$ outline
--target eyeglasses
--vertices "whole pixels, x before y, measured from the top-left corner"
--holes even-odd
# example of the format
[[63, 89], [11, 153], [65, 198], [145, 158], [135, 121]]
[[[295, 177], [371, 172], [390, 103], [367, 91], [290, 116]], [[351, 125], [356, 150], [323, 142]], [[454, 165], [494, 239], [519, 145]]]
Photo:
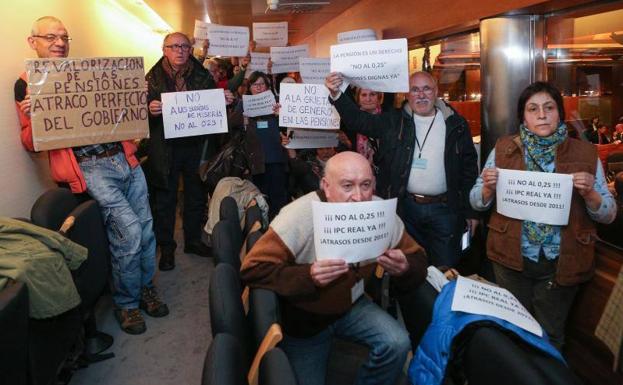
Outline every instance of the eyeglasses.
[[193, 47], [191, 45], [185, 44], [180, 45], [178, 44], [174, 44], [170, 45], [166, 45], [163, 47], [170, 49], [174, 51], [178, 51], [187, 52]]
[[72, 38], [66, 35], [65, 35], [46, 34], [48, 35], [32, 35], [32, 37], [35, 37], [43, 39], [47, 42], [49, 43], [53, 43], [60, 39], [65, 43], [70, 43], [72, 40]]
[[257, 87], [255, 88], [265, 87], [266, 85], [266, 83], [262, 81], [263, 82], [257, 82], [250, 85], [250, 87]]
[[416, 87], [412, 87], [410, 90], [411, 93], [416, 94], [421, 93], [419, 92], [426, 94], [430, 94], [432, 93], [434, 89], [428, 86], [425, 86], [421, 88]]

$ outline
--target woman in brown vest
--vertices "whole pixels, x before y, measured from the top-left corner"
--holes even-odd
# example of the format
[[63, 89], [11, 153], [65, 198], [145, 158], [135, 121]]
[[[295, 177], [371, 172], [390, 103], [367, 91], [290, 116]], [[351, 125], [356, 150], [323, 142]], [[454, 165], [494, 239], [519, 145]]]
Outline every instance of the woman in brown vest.
[[[471, 205], [476, 210], [484, 211], [494, 205], [499, 169], [509, 169], [572, 175], [573, 187], [568, 224], [563, 226], [540, 223], [508, 217], [493, 210], [488, 226], [487, 255], [493, 262], [495, 277], [499, 285], [510, 290], [525, 307], [530, 311], [548, 334], [553, 345], [560, 349], [563, 345], [565, 321], [579, 284], [591, 278], [593, 270], [594, 245], [596, 232], [594, 222], [609, 223], [615, 219], [616, 205], [612, 196], [608, 191], [603, 170], [594, 145], [568, 137], [563, 119], [565, 115], [561, 94], [556, 88], [546, 82], [536, 82], [527, 87], [520, 96], [518, 106], [519, 133], [503, 137], [498, 140], [470, 194]], [[546, 193], [555, 193], [551, 188], [539, 188], [533, 190], [542, 197], [538, 200], [518, 199], [528, 205], [532, 202], [549, 205]]]

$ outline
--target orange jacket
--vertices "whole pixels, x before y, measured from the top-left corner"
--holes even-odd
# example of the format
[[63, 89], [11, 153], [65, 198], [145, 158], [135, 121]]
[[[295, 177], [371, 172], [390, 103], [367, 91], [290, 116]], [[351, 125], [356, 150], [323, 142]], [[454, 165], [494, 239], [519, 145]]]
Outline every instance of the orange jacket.
[[[48, 151], [50, 169], [53, 180], [58, 183], [67, 183], [73, 193], [81, 193], [87, 190], [86, 182], [77, 161], [71, 148], [65, 148]], [[20, 110], [18, 102], [16, 100], [16, 107], [21, 127], [20, 139], [25, 149], [32, 152], [34, 151], [32, 132], [31, 119]], [[134, 155], [136, 148], [135, 144], [131, 141], [121, 141], [127, 161], [131, 168], [134, 168], [140, 164]], [[21, 80], [27, 81], [25, 72], [20, 75]]]

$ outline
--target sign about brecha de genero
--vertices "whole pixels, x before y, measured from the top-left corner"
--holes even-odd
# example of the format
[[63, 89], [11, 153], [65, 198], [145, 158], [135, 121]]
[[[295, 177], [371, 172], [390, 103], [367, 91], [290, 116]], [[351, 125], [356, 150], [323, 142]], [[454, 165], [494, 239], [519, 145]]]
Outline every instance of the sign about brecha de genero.
[[38, 151], [144, 138], [149, 134], [148, 126], [147, 91], [145, 81], [143, 57], [103, 57], [92, 58], [27, 59], [25, 64], [29, 91], [31, 98], [31, 116], [34, 149]]

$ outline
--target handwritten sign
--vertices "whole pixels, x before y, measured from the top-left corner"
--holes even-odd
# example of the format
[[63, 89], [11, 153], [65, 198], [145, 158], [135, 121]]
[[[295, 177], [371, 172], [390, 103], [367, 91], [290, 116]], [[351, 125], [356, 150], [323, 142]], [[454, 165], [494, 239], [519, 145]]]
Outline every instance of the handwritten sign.
[[340, 123], [340, 119], [339, 115], [335, 109], [329, 102], [328, 98], [329, 92], [323, 85], [313, 84], [304, 84], [282, 83], [280, 86], [280, 98], [281, 108], [279, 118], [279, 125], [283, 127], [311, 128], [316, 129], [339, 129]]
[[249, 38], [250, 36], [248, 27], [228, 26], [213, 24], [208, 25], [208, 38], [210, 42], [208, 53], [210, 55], [217, 55], [235, 57], [246, 56], [249, 49]]
[[285, 147], [289, 149], [311, 149], [316, 148], [337, 147], [338, 143], [338, 134], [336, 131], [295, 128], [287, 128], [287, 135], [290, 141]]
[[299, 68], [301, 77], [304, 83], [311, 84], [324, 84], [325, 79], [330, 72], [330, 58], [311, 58], [299, 57]]
[[103, 58], [26, 59], [26, 70], [31, 98], [31, 116], [34, 149], [38, 151], [142, 138], [148, 136], [148, 127], [147, 92], [144, 79], [144, 65], [142, 57], [107, 57]]
[[248, 71], [245, 72], [250, 75], [252, 72], [258, 71], [268, 73], [268, 62], [270, 58], [270, 53], [266, 53], [250, 52], [251, 60], [249, 66]]
[[340, 44], [350, 43], [357, 42], [372, 41], [377, 40], [376, 33], [373, 29], [360, 29], [356, 30], [338, 33], [337, 36], [337, 43]]
[[331, 72], [341, 72], [349, 83], [359, 87], [381, 92], [408, 92], [408, 52], [406, 39], [392, 39], [344, 44], [331, 46]]
[[273, 114], [273, 107], [276, 103], [274, 95], [271, 91], [265, 91], [255, 95], [242, 95], [243, 101], [243, 115], [249, 117], [255, 117], [260, 116], [269, 115]]
[[224, 93], [222, 89], [213, 89], [211, 90], [201, 90], [181, 92], [165, 93], [161, 94], [163, 106], [162, 107], [165, 139], [228, 132]]
[[258, 47], [286, 46], [288, 42], [288, 22], [267, 22], [265, 23], [253, 22], [253, 38]]
[[377, 200], [362, 202], [332, 203], [313, 201], [312, 205], [314, 229], [315, 252], [318, 260], [327, 259], [343, 259], [349, 263], [354, 263], [375, 258], [382, 254], [390, 248], [393, 234], [396, 214], [396, 198], [388, 200]]
[[290, 72], [299, 72], [299, 58], [309, 56], [309, 48], [307, 44], [288, 47], [271, 47], [270, 50], [271, 61], [273, 62], [272, 71], [273, 74]]
[[195, 20], [194, 32], [193, 35], [195, 39], [204, 40], [208, 39], [208, 30], [210, 23], [205, 22], [200, 20]]
[[539, 336], [543, 336], [543, 331], [540, 325], [534, 318], [525, 308], [508, 290], [485, 283], [459, 276], [456, 285], [451, 307], [451, 311], [460, 311], [473, 314], [479, 314], [496, 317], [507, 321], [527, 331]]
[[567, 225], [568, 221], [573, 187], [572, 176], [568, 174], [563, 174], [499, 169], [496, 191], [496, 201], [497, 211], [501, 214], [513, 218], [553, 225]]

